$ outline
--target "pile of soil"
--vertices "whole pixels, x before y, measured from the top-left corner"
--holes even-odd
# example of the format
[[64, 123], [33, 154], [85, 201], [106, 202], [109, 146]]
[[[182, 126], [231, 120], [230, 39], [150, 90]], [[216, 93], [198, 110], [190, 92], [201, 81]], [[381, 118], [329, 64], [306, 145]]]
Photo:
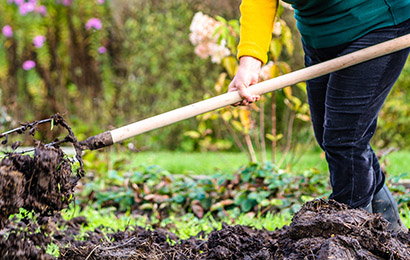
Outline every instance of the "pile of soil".
[[204, 259], [286, 259], [290, 260], [311, 259], [365, 259], [369, 260], [392, 259], [399, 259], [406, 260], [410, 259], [410, 235], [406, 233], [387, 233], [387, 223], [380, 215], [370, 214], [362, 210], [350, 209], [346, 206], [333, 201], [315, 200], [305, 204], [302, 208], [294, 217], [291, 224], [275, 231], [259, 230], [244, 226], [237, 225], [235, 226], [223, 225], [222, 229], [211, 232], [205, 241], [202, 233], [187, 240], [180, 240], [175, 235], [163, 230], [150, 231], [139, 227], [134, 227], [122, 232], [111, 233], [105, 236], [100, 232], [89, 233], [87, 241], [73, 241], [70, 246], [61, 248], [61, 259]]
[[[8, 217], [12, 214], [18, 213], [20, 208], [22, 207], [29, 211], [33, 211], [42, 215], [51, 215], [56, 213], [67, 207], [70, 203], [73, 197], [74, 188], [82, 175], [82, 168], [81, 151], [78, 147], [78, 143], [71, 129], [61, 116], [57, 114], [51, 118], [55, 125], [60, 125], [68, 131], [68, 135], [60, 141], [54, 142], [57, 144], [64, 142], [72, 142], [77, 151], [77, 157], [81, 166], [77, 172], [77, 176], [72, 175], [72, 162], [66, 155], [58, 145], [45, 145], [40, 142], [36, 142], [34, 152], [34, 156], [26, 155], [15, 152], [8, 153], [0, 162], [0, 228], [3, 228], [8, 222]], [[34, 122], [29, 124], [25, 124], [21, 127], [17, 128], [16, 132], [22, 134], [29, 129], [32, 136], [39, 125]], [[7, 144], [8, 136], [6, 138], [2, 143]], [[13, 144], [14, 150], [18, 145]]]
[[16, 154], [12, 154], [0, 161], [0, 219], [0, 227], [4, 226], [4, 223], [11, 214], [18, 213], [20, 207], [42, 214], [53, 214], [67, 207], [73, 198], [73, 194], [78, 178], [72, 177], [71, 164], [61, 149], [53, 147], [47, 147], [41, 144], [35, 148], [34, 156]]

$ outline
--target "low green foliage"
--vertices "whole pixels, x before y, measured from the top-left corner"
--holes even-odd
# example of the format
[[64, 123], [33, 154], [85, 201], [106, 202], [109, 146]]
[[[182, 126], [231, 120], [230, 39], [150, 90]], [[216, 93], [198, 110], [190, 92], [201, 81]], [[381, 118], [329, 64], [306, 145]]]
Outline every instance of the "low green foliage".
[[55, 257], [59, 257], [59, 247], [58, 245], [54, 243], [49, 243], [51, 244], [48, 244], [46, 251], [46, 253], [51, 255]]
[[[212, 168], [208, 168], [206, 175], [195, 175], [191, 171], [179, 174], [165, 170], [161, 166], [147, 165], [139, 160], [139, 156], [147, 158], [140, 154], [130, 155], [120, 154], [111, 158], [109, 154], [90, 153], [85, 156], [89, 179], [84, 180], [85, 184], [77, 198], [78, 203], [91, 202], [97, 208], [114, 207], [123, 212], [131, 212], [161, 221], [170, 217], [175, 213], [179, 216], [186, 214], [193, 214], [200, 219], [208, 214], [218, 219], [225, 217], [228, 210], [238, 214], [251, 212], [258, 214], [285, 212], [293, 213], [297, 211], [304, 202], [321, 197], [326, 197], [331, 193], [327, 170], [320, 171], [315, 168], [300, 168], [296, 166], [291, 170], [284, 170], [270, 163], [260, 164], [252, 163], [241, 167], [237, 170], [215, 171], [211, 174]], [[381, 160], [383, 167], [387, 168], [389, 185], [396, 196], [400, 196], [398, 201], [401, 207], [410, 202], [410, 197], [405, 187], [400, 184], [399, 180], [410, 177], [405, 173], [389, 173], [391, 162], [395, 163], [397, 159], [392, 152]], [[162, 158], [165, 165], [171, 162], [179, 165], [177, 169], [189, 169], [190, 161], [206, 166], [205, 162], [213, 161], [205, 154], [189, 155], [180, 153], [174, 156], [170, 153], [161, 153], [155, 160]], [[325, 164], [319, 153], [314, 153], [306, 156], [311, 166]], [[246, 160], [238, 156], [235, 162], [245, 164]], [[402, 152], [399, 158], [406, 158], [406, 153]], [[235, 160], [233, 155], [229, 154], [231, 160]], [[91, 165], [87, 160], [93, 161]], [[309, 164], [300, 163], [305, 166]]]
[[223, 216], [227, 210], [236, 210], [241, 213], [254, 212], [273, 212], [288, 211], [292, 213], [296, 212], [305, 201], [328, 194], [329, 187], [327, 179], [319, 172], [315, 170], [307, 170], [296, 174], [282, 170], [271, 164], [258, 164], [252, 163], [233, 174], [217, 174], [206, 176], [175, 175], [156, 166], [149, 166], [126, 171], [119, 169], [110, 169], [103, 178], [97, 178], [93, 181], [87, 181], [78, 199], [92, 197], [92, 202], [98, 207], [116, 206], [120, 211], [137, 211], [141, 214], [153, 215], [161, 220], [169, 216], [171, 212], [177, 212], [181, 215], [191, 212], [201, 219], [208, 211], [215, 216]]
[[[123, 230], [137, 226], [152, 230], [159, 227], [164, 228], [175, 234], [182, 239], [187, 239], [198, 234], [203, 231], [205, 236], [214, 230], [218, 230], [222, 228], [222, 223], [226, 223], [230, 225], [244, 225], [260, 229], [264, 228], [271, 231], [289, 224], [293, 215], [289, 213], [275, 214], [269, 213], [264, 215], [244, 213], [238, 214], [233, 211], [229, 211], [219, 219], [214, 218], [211, 214], [206, 214], [203, 218], [199, 218], [190, 213], [178, 217], [173, 215], [159, 222], [158, 219], [150, 218], [140, 215], [132, 215], [128, 212], [124, 214], [117, 214], [115, 208], [97, 209], [90, 207], [86, 207], [81, 210], [78, 206], [72, 205], [70, 208], [62, 213], [63, 218], [68, 220], [74, 217], [83, 216], [87, 218], [87, 225], [81, 227], [80, 234], [77, 239], [87, 239], [87, 231], [93, 231], [97, 228], [105, 233], [114, 232], [119, 230]], [[55, 250], [52, 244], [50, 245], [49, 251]]]
[[129, 211], [122, 214], [116, 214], [117, 209], [113, 207], [105, 208], [96, 208], [88, 206], [81, 209], [78, 205], [71, 204], [71, 206], [67, 209], [62, 212], [62, 216], [64, 220], [69, 220], [75, 217], [82, 216], [86, 217], [87, 221], [87, 225], [82, 227], [82, 231], [78, 237], [80, 239], [84, 238], [87, 231], [93, 231], [97, 228], [100, 228], [104, 233], [111, 232], [118, 230], [125, 230], [129, 226], [136, 226], [149, 227], [154, 220], [151, 220], [145, 216], [131, 216]]

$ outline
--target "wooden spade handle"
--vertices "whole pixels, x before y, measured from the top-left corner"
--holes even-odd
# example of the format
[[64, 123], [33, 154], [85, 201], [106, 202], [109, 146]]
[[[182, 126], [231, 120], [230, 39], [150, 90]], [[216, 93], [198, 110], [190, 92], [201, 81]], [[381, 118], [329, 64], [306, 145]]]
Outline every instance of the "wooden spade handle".
[[[301, 82], [305, 81], [339, 70], [394, 52], [410, 47], [410, 34], [409, 34], [358, 51], [290, 73], [256, 84], [248, 88], [251, 94], [261, 95]], [[242, 100], [237, 92], [231, 92], [195, 103], [152, 117], [106, 132], [90, 138], [85, 141], [91, 150], [107, 146], [148, 131], [163, 127], [195, 116], [233, 104]]]

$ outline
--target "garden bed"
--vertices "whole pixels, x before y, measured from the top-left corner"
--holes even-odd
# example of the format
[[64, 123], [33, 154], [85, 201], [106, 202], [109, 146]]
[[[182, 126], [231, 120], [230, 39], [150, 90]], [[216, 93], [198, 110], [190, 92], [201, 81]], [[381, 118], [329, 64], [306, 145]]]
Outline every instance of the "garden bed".
[[[240, 259], [366, 259], [370, 260], [389, 259], [410, 259], [410, 238], [408, 233], [390, 233], [386, 231], [387, 222], [378, 215], [370, 214], [362, 210], [348, 209], [346, 206], [333, 201], [315, 200], [305, 204], [299, 212], [295, 214], [291, 224], [275, 231], [271, 231], [239, 225], [231, 225], [223, 224], [221, 229], [212, 231], [209, 235], [200, 232], [197, 236], [182, 240], [175, 235], [163, 229], [150, 230], [136, 226], [130, 226], [124, 231], [119, 231], [106, 234], [99, 229], [87, 233], [84, 240], [76, 239], [80, 231], [80, 227], [87, 224], [87, 220], [83, 217], [74, 218], [68, 221], [64, 221], [57, 216], [41, 218], [38, 225], [28, 224], [24, 226], [28, 231], [17, 233], [11, 230], [2, 229], [0, 243], [0, 252], [4, 259], [55, 259], [38, 248], [52, 242], [59, 246], [60, 255], [57, 259]], [[13, 234], [5, 240], [4, 233]], [[33, 234], [40, 227], [41, 232]], [[23, 227], [20, 222], [19, 227]]]
[[[306, 202], [294, 216], [290, 225], [273, 231], [238, 225], [223, 224], [221, 229], [208, 233], [200, 232], [195, 236], [188, 239], [180, 239], [174, 234], [164, 229], [148, 229], [144, 227], [130, 226], [125, 230], [105, 233], [98, 228], [79, 237], [81, 227], [87, 225], [87, 218], [79, 217], [66, 221], [60, 216], [61, 210], [67, 207], [72, 200], [74, 188], [81, 177], [81, 166], [75, 177], [72, 173], [72, 162], [67, 158], [59, 147], [46, 146], [38, 143], [33, 156], [10, 153], [0, 163], [0, 254], [3, 259], [56, 259], [55, 255], [48, 254], [46, 249], [51, 243], [58, 248], [59, 254], [58, 259], [243, 259], [397, 259], [410, 259], [410, 233], [387, 233], [387, 223], [380, 215], [370, 214], [362, 210], [352, 209], [336, 202], [319, 199]], [[18, 213], [21, 207], [34, 214], [35, 218], [23, 216], [20, 220], [9, 216]], [[256, 191], [264, 182], [264, 178], [257, 178], [257, 183], [247, 187]], [[236, 179], [233, 186], [240, 186], [240, 180]], [[70, 138], [76, 143], [74, 135]], [[227, 193], [233, 193], [233, 188]]]
[[155, 230], [151, 231], [138, 227], [133, 227], [126, 231], [107, 234], [108, 240], [103, 234], [96, 232], [90, 233], [88, 241], [78, 241], [61, 250], [61, 259], [296, 259], [401, 259], [410, 259], [410, 238], [408, 233], [392, 234], [386, 231], [386, 222], [379, 215], [373, 215], [361, 210], [352, 210], [343, 205], [333, 201], [315, 200], [305, 204], [301, 210], [295, 215], [291, 224], [275, 231], [259, 230], [244, 226], [237, 225], [235, 226], [223, 225], [222, 229], [214, 231], [204, 238], [204, 234], [200, 233], [195, 237], [185, 240], [181, 240], [173, 234], [163, 230]]

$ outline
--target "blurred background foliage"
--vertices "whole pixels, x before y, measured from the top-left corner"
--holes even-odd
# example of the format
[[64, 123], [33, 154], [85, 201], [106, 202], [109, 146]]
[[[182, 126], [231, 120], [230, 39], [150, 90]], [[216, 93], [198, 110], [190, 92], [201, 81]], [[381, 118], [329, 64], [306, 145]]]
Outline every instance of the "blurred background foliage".
[[[62, 113], [80, 139], [186, 105], [223, 92], [232, 77], [236, 62], [233, 49], [228, 62], [213, 63], [210, 58], [202, 59], [195, 54], [195, 47], [190, 41], [190, 25], [195, 14], [200, 11], [232, 27], [239, 18], [239, 0], [218, 1], [214, 0], [148, 0], [97, 0], [75, 1], [64, 0], [18, 1], [36, 3], [36, 8], [43, 5], [47, 11], [36, 9], [24, 14], [14, 1], [0, 0], [0, 27], [10, 26], [13, 32], [12, 36], [0, 35], [0, 98], [1, 102], [0, 131], [14, 127], [20, 122], [44, 119], [57, 112]], [[296, 144], [315, 145], [306, 109], [306, 95], [302, 86], [293, 86], [286, 91], [281, 91], [267, 97], [268, 101], [260, 102], [251, 121], [248, 116], [233, 113], [229, 116], [241, 123], [260, 121], [262, 115], [264, 124], [255, 129], [260, 136], [255, 145], [260, 147], [260, 142], [274, 141], [276, 146], [286, 151]], [[239, 133], [238, 138], [244, 140], [250, 129], [223, 123], [229, 117], [220, 115], [213, 117], [192, 119], [127, 140], [137, 150], [158, 150], [163, 149], [193, 151], [214, 150], [240, 150], [240, 145], [232, 131]], [[410, 66], [406, 67], [382, 111], [374, 143], [379, 148], [390, 146], [405, 148], [410, 144], [409, 133]], [[269, 58], [275, 62], [272, 71], [272, 77], [298, 69], [303, 66], [303, 52], [300, 46], [300, 37], [296, 30], [292, 10], [282, 7], [280, 22], [285, 31], [273, 39]], [[239, 35], [225, 34], [218, 40], [228, 40], [228, 45], [237, 42]], [[33, 41], [38, 36], [45, 36], [45, 43], [39, 47]], [[36, 65], [29, 70], [24, 65], [26, 61], [33, 61]], [[55, 137], [51, 132], [42, 138], [50, 140]]]

